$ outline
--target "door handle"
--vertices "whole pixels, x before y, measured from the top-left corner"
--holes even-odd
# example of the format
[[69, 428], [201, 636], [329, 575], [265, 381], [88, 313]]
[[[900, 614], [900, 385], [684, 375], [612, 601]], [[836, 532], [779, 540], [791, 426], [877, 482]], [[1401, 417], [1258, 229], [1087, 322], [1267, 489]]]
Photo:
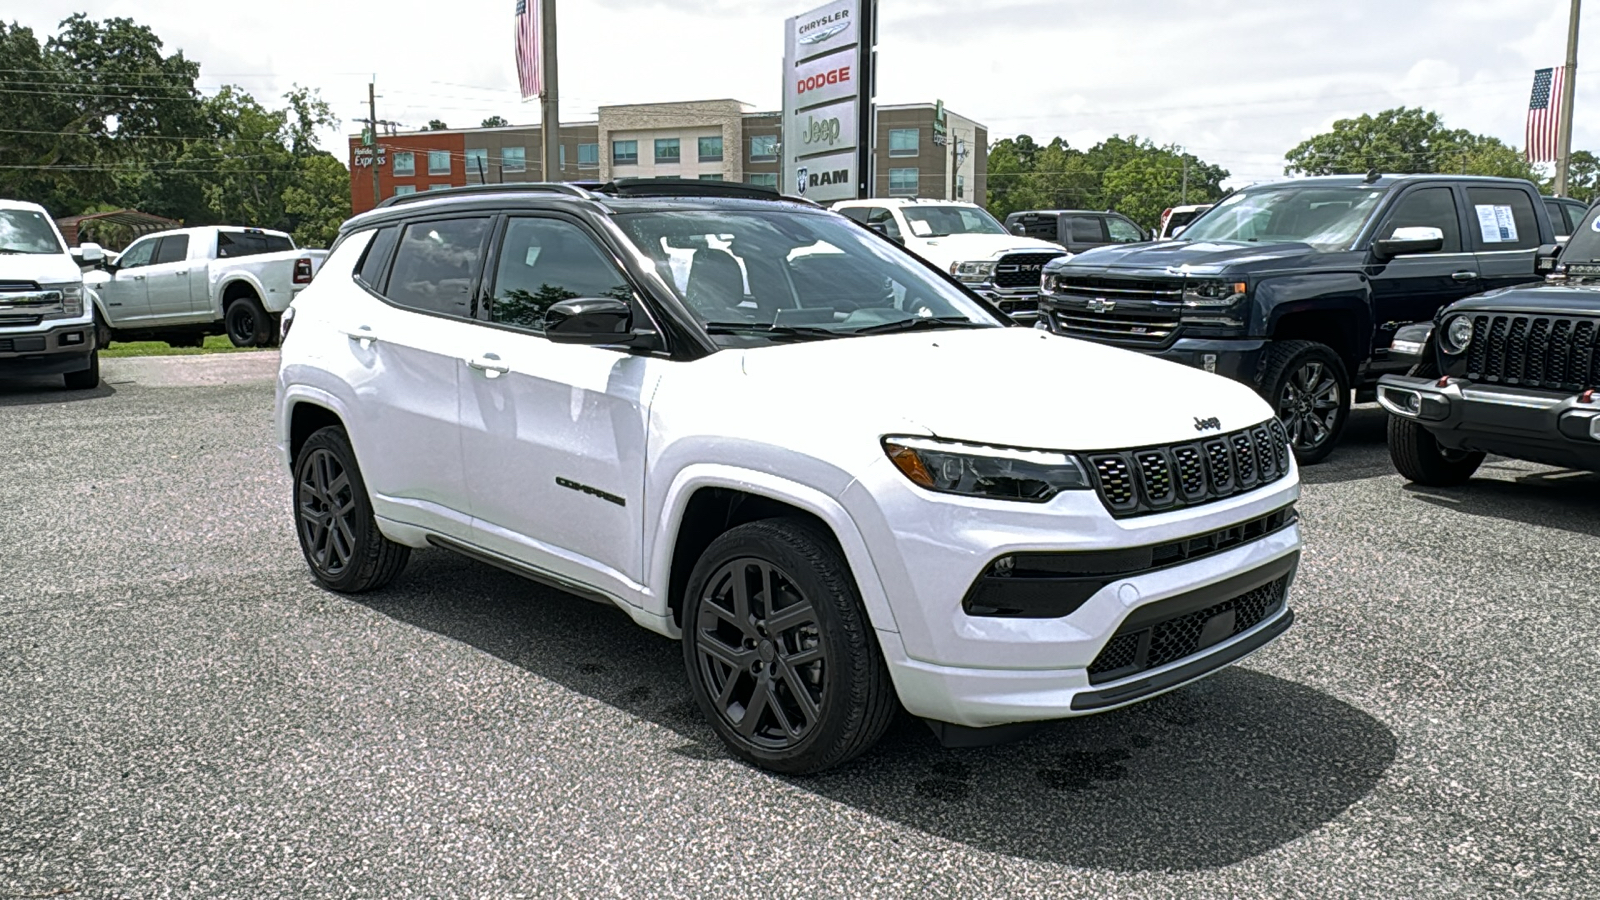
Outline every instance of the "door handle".
[[1466, 282], [1476, 280], [1479, 276], [1477, 272], [1467, 271], [1461, 271], [1452, 273], [1451, 278], [1458, 282]]
[[377, 336], [373, 331], [370, 326], [363, 325], [353, 330], [343, 330], [342, 333], [348, 338], [359, 342], [362, 349], [367, 349], [379, 340]]
[[509, 372], [511, 368], [502, 362], [496, 354], [487, 353], [479, 357], [467, 360], [467, 364], [470, 368], [483, 372], [487, 378], [496, 378]]
[[137, 281], [141, 281], [145, 280], [145, 275], [140, 274], [132, 276], [132, 280]]

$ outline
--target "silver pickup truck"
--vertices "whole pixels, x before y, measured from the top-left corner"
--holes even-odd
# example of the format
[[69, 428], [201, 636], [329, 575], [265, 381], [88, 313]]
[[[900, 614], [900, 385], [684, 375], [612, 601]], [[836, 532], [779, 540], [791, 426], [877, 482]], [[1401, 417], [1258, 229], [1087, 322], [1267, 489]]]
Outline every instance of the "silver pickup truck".
[[272, 346], [278, 339], [277, 317], [310, 282], [326, 256], [326, 251], [297, 249], [288, 234], [262, 229], [212, 226], [172, 230], [146, 236], [129, 245], [117, 259], [84, 276], [94, 298], [99, 346], [114, 340], [160, 340], [176, 346], [199, 346], [208, 334], [226, 334], [237, 347]]

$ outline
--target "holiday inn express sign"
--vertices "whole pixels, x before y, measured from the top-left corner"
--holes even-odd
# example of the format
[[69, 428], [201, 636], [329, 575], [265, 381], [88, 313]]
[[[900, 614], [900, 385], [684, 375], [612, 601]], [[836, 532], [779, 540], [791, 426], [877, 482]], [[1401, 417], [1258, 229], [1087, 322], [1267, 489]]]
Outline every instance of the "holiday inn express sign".
[[874, 133], [872, 77], [875, 0], [838, 0], [785, 21], [785, 41], [781, 191], [824, 202], [867, 196], [871, 175], [871, 153]]

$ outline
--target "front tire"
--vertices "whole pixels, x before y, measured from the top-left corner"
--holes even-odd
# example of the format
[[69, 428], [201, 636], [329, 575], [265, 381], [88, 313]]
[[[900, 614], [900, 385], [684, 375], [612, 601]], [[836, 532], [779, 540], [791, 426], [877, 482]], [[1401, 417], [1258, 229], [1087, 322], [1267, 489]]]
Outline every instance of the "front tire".
[[1269, 345], [1260, 382], [1263, 395], [1272, 406], [1283, 424], [1298, 463], [1307, 466], [1323, 461], [1333, 450], [1345, 426], [1351, 406], [1350, 380], [1342, 360], [1326, 345], [1310, 341], [1280, 341]]
[[225, 310], [224, 323], [228, 337], [236, 347], [246, 348], [270, 346], [272, 319], [254, 296], [238, 297], [229, 303]]
[[89, 367], [82, 371], [66, 373], [64, 377], [65, 388], [69, 390], [88, 390], [98, 388], [101, 381], [98, 354], [98, 348], [89, 355]]
[[1414, 483], [1436, 487], [1459, 486], [1469, 481], [1487, 457], [1485, 453], [1451, 450], [1442, 446], [1432, 433], [1415, 421], [1391, 415], [1388, 422], [1387, 439], [1392, 461], [1402, 476]]
[[845, 762], [870, 749], [887, 728], [898, 705], [889, 674], [847, 563], [832, 538], [801, 519], [773, 519], [737, 526], [715, 540], [697, 563], [690, 578], [683, 616], [683, 649], [691, 689], [700, 708], [731, 752], [753, 765], [787, 774], [813, 773]]
[[294, 505], [299, 543], [315, 580], [323, 586], [342, 593], [360, 593], [381, 588], [398, 576], [409, 560], [410, 548], [387, 539], [378, 528], [371, 503], [348, 438], [343, 429], [332, 426], [321, 429], [308, 438], [297, 454], [294, 469]]

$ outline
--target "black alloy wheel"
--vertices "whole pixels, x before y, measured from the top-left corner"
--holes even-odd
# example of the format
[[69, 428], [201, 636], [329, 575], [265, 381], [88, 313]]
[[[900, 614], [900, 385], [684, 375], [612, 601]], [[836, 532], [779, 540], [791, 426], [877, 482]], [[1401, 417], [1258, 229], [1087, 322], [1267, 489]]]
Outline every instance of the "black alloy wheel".
[[1262, 381], [1267, 399], [1282, 422], [1298, 462], [1305, 465], [1320, 462], [1331, 453], [1346, 423], [1351, 403], [1351, 391], [1343, 363], [1331, 349], [1324, 345], [1308, 341], [1277, 342], [1269, 349]]
[[387, 539], [378, 528], [372, 506], [346, 434], [339, 427], [326, 427], [313, 434], [300, 448], [294, 465], [294, 505], [299, 543], [314, 578], [327, 588], [346, 593], [359, 593], [384, 586], [397, 576], [409, 560], [410, 548]]
[[696, 643], [701, 678], [714, 695], [716, 711], [748, 742], [768, 750], [787, 750], [802, 742], [816, 727], [828, 698], [825, 694], [827, 653], [821, 642], [816, 609], [786, 572], [766, 560], [745, 556], [722, 565], [708, 580], [698, 607]]
[[257, 300], [252, 297], [243, 297], [231, 301], [225, 310], [224, 323], [229, 340], [237, 347], [262, 347], [270, 345], [269, 329], [271, 322], [270, 318]]

